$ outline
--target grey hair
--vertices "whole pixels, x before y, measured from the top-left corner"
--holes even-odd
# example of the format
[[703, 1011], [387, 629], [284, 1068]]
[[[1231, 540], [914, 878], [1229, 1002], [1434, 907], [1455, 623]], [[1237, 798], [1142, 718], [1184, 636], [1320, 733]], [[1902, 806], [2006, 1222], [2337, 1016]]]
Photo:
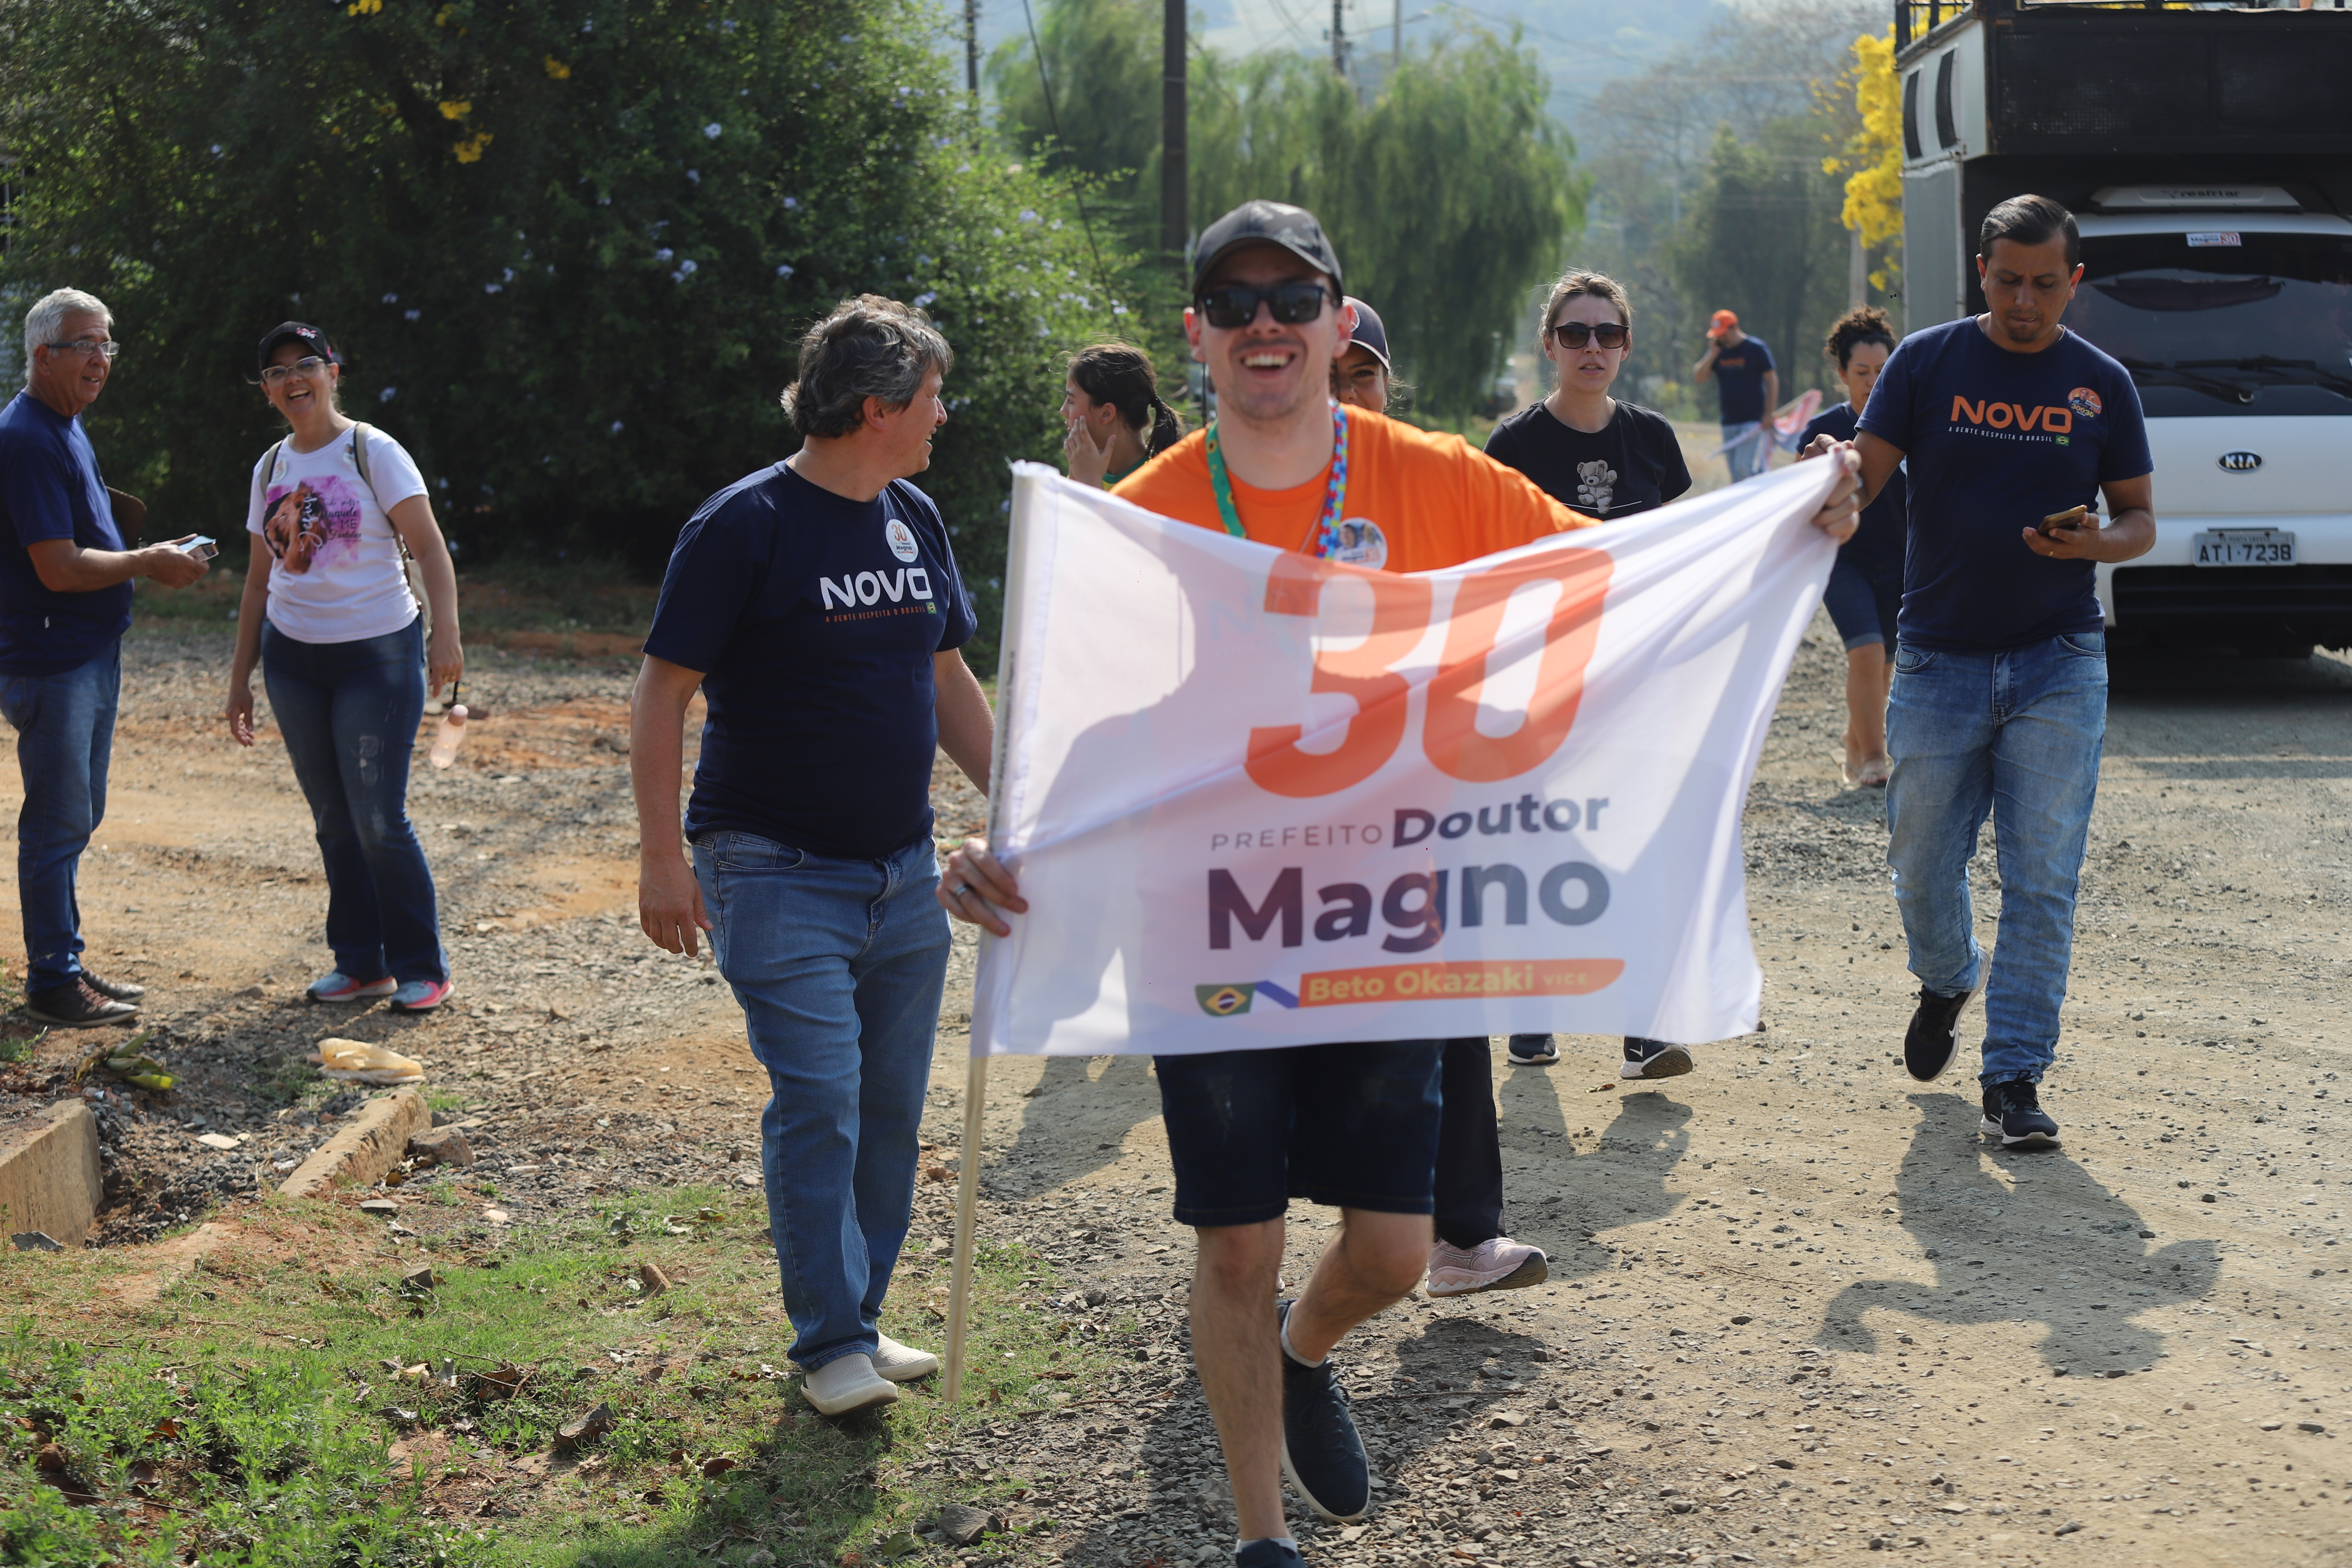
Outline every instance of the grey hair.
[[895, 411], [910, 404], [933, 368], [943, 375], [952, 369], [953, 351], [923, 310], [884, 297], [868, 293], [843, 302], [808, 331], [802, 341], [794, 382], [782, 394], [783, 409], [801, 436], [820, 438], [844, 437], [861, 426], [865, 398], [875, 397]]
[[67, 316], [77, 313], [98, 314], [110, 331], [114, 321], [108, 308], [93, 295], [72, 288], [61, 288], [37, 300], [27, 311], [25, 323], [25, 383], [30, 386], [37, 349], [49, 345]]

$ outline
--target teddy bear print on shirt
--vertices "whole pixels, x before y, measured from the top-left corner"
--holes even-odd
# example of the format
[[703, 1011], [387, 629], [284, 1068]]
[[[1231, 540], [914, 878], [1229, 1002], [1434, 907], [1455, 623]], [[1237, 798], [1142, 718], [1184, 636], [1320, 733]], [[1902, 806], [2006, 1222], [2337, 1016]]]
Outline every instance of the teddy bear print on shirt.
[[1613, 496], [1613, 487], [1619, 476], [1604, 460], [1596, 459], [1579, 463], [1577, 468], [1580, 482], [1577, 494], [1579, 504], [1596, 516], [1605, 514]]

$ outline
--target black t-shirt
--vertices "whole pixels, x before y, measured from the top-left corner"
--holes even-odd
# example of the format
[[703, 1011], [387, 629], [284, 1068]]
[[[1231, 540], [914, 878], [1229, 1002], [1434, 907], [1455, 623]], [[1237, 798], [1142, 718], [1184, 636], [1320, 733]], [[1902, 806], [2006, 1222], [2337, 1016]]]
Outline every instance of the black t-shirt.
[[1913, 332], [1895, 349], [1874, 387], [1858, 426], [1905, 451], [1910, 477], [1905, 592], [1897, 636], [1902, 644], [1961, 654], [1999, 652], [2103, 626], [2093, 562], [2040, 557], [2024, 543], [2021, 531], [2077, 504], [2096, 505], [2102, 483], [2148, 475], [2153, 466], [2137, 391], [2124, 366], [2070, 331], [2040, 353], [2021, 353], [1996, 345], [1973, 317]]
[[1720, 349], [1712, 370], [1720, 390], [1720, 422], [1726, 426], [1761, 421], [1765, 416], [1763, 376], [1776, 366], [1766, 341], [1747, 333], [1737, 347]]
[[929, 833], [929, 786], [937, 742], [933, 654], [961, 647], [976, 630], [976, 616], [959, 576], [938, 508], [914, 486], [896, 480], [876, 500], [860, 503], [822, 489], [781, 463], [741, 479], [707, 500], [682, 531], [668, 565], [646, 652], [703, 674], [709, 716], [685, 826], [690, 838], [715, 830], [742, 830], [830, 858], [881, 858]]
[[1692, 480], [1671, 424], [1659, 413], [1619, 399], [1612, 419], [1598, 433], [1584, 433], [1563, 423], [1539, 402], [1498, 421], [1484, 448], [1488, 457], [1520, 472], [1559, 502], [1588, 516], [1606, 520], [1653, 510], [1676, 499], [1690, 489]]
[[[1874, 573], [1886, 568], [1900, 569], [1904, 562], [1906, 509], [1906, 474], [1899, 464], [1874, 502], [1863, 511], [1856, 531], [1840, 549], [1840, 558]], [[1818, 415], [1806, 427], [1799, 443], [1801, 451], [1823, 433], [1841, 442], [1853, 441], [1859, 418], [1850, 402], [1842, 402]]]

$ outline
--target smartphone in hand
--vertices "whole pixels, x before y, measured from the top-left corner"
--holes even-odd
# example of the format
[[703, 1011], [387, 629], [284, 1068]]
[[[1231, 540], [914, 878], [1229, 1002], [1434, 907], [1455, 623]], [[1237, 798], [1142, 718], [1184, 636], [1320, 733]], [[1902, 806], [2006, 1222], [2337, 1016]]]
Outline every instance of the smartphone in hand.
[[218, 553], [216, 540], [203, 536], [195, 536], [176, 546], [181, 552], [201, 561], [208, 561], [216, 557]]
[[2086, 523], [2088, 510], [2087, 505], [2078, 505], [2066, 510], [2046, 516], [2039, 525], [2039, 531], [2048, 537], [2059, 530], [2072, 530], [2083, 528]]

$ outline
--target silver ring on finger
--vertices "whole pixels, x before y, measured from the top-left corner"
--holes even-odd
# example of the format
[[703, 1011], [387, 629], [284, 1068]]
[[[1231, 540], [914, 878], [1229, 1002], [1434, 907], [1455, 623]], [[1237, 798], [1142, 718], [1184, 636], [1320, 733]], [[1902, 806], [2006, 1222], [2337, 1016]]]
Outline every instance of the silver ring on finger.
[[972, 889], [968, 883], [958, 882], [950, 889], [950, 898], [961, 899], [971, 893]]

